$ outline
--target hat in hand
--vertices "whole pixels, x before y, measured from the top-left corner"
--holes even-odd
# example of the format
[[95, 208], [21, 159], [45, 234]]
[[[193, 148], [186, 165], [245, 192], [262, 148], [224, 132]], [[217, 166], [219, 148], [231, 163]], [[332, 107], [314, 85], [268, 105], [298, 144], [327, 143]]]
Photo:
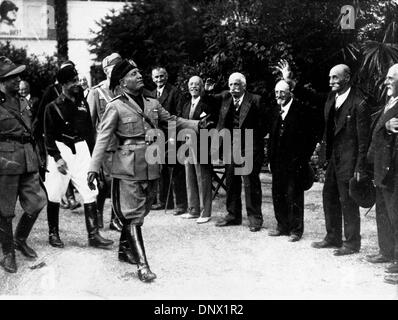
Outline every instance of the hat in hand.
[[2, 79], [20, 74], [21, 73], [26, 69], [26, 65], [17, 65], [13, 63], [10, 59], [4, 56], [0, 56], [0, 79]]
[[359, 181], [354, 177], [349, 180], [349, 194], [354, 201], [361, 207], [366, 208], [370, 208], [374, 205], [376, 197], [376, 189], [374, 185], [372, 180], [369, 178], [367, 178]]

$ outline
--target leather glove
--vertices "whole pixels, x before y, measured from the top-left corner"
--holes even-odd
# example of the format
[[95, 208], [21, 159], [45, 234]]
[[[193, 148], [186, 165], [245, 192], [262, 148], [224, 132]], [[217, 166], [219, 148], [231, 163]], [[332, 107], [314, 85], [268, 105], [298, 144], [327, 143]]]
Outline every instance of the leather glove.
[[97, 180], [97, 184], [99, 184], [98, 179], [98, 174], [97, 172], [89, 171], [87, 177], [87, 183], [90, 190], [95, 190], [96, 188], [95, 183], [94, 185], [94, 180]]
[[211, 126], [215, 124], [214, 123], [213, 121], [207, 121], [210, 116], [210, 114], [209, 114], [199, 121], [198, 125], [198, 129], [206, 129]]
[[66, 162], [61, 158], [56, 162], [56, 164], [57, 168], [60, 173], [64, 175], [68, 174], [67, 173], [68, 167]]

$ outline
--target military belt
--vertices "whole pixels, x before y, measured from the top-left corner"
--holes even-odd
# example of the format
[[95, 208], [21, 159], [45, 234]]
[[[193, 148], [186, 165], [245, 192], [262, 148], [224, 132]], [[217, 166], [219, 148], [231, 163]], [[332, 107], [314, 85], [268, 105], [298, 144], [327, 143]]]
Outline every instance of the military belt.
[[7, 141], [9, 140], [16, 141], [23, 144], [32, 143], [33, 145], [34, 141], [34, 140], [32, 136], [23, 135], [5, 134], [0, 134], [0, 141]]
[[128, 138], [124, 139], [120, 139], [120, 145], [149, 145], [153, 143], [150, 141], [145, 141], [145, 140], [141, 138], [137, 139], [133, 138]]

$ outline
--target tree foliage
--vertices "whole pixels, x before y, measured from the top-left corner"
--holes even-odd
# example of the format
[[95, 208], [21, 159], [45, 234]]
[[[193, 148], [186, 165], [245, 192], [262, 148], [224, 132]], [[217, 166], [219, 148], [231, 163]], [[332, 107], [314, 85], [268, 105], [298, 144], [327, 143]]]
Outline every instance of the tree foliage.
[[[99, 22], [101, 30], [91, 42], [93, 54], [97, 54], [99, 60], [112, 51], [120, 52], [124, 57], [132, 57], [143, 69], [147, 76], [146, 83], [151, 83], [148, 78], [151, 66], [159, 64], [165, 65], [171, 76], [171, 80], [184, 89], [189, 76], [197, 74], [205, 78], [210, 77], [214, 78], [220, 88], [225, 87], [228, 75], [234, 71], [241, 71], [248, 77], [249, 90], [265, 95], [271, 100], [276, 75], [274, 67], [279, 59], [284, 58], [290, 61], [302, 84], [308, 84], [318, 91], [328, 91], [328, 73], [331, 67], [338, 63], [347, 63], [356, 75], [355, 79], [368, 91], [375, 93], [372, 88], [380, 79], [388, 66], [397, 61], [396, 44], [396, 23], [397, 5], [390, 1], [362, 1], [358, 13], [357, 27], [355, 31], [347, 32], [340, 31], [338, 19], [341, 6], [348, 4], [346, 0], [324, 1], [302, 0], [219, 0], [211, 1], [199, 0], [195, 1], [179, 0], [148, 0], [128, 4], [119, 15], [112, 13]], [[391, 34], [386, 36], [386, 30]]]

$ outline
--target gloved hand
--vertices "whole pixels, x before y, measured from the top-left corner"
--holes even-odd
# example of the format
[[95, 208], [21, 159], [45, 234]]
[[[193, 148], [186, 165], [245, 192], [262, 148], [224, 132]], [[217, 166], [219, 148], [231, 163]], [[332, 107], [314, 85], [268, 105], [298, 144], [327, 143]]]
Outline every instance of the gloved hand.
[[61, 158], [56, 162], [56, 164], [57, 168], [60, 173], [64, 175], [68, 174], [67, 173], [68, 167], [66, 162]]
[[95, 183], [94, 185], [94, 180], [97, 180], [97, 184], [99, 184], [98, 178], [98, 174], [97, 172], [89, 171], [87, 177], [87, 183], [90, 190], [95, 190], [96, 188]]
[[207, 121], [210, 116], [210, 114], [209, 114], [199, 121], [198, 125], [198, 129], [204, 129], [208, 128], [213, 125], [214, 125], [214, 122], [212, 121]]

